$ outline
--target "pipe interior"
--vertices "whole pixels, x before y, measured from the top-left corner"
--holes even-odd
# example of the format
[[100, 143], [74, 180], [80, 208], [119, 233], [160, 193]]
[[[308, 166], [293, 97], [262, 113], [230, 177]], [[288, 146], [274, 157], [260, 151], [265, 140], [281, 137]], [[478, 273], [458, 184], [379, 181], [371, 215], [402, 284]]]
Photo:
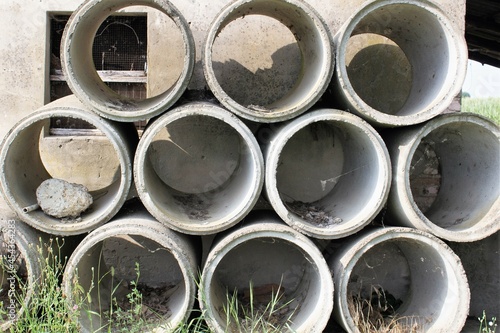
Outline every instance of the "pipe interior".
[[[284, 97], [293, 87], [294, 83], [299, 80], [301, 68], [301, 54], [294, 36], [291, 31], [277, 20], [267, 16], [259, 15], [247, 15], [238, 20], [230, 22], [220, 32], [214, 42], [212, 49], [212, 65], [218, 82], [223, 90], [237, 103], [248, 107], [252, 105], [261, 107], [270, 105]], [[270, 35], [279, 35], [280, 39], [271, 39]]]
[[282, 201], [289, 211], [309, 224], [323, 226], [321, 220], [310, 216], [319, 212], [330, 217], [327, 224], [333, 224], [337, 226], [358, 219], [366, 218], [367, 212], [372, 211], [384, 181], [381, 176], [382, 170], [379, 153], [370, 137], [357, 127], [349, 123], [330, 121], [319, 121], [307, 125], [296, 132], [285, 144], [280, 154], [276, 174], [277, 190]]
[[[64, 174], [64, 180], [71, 182], [76, 181], [88, 187], [94, 199], [93, 205], [81, 215], [82, 221], [98, 219], [109, 211], [112, 204], [120, 195], [119, 191], [123, 181], [121, 176], [122, 172], [120, 164], [104, 165], [100, 163], [93, 164], [88, 162], [103, 154], [98, 145], [89, 145], [85, 143], [94, 137], [78, 137], [67, 140], [61, 137], [48, 137], [50, 118], [36, 121], [21, 129], [11, 143], [4, 162], [5, 178], [9, 183], [9, 191], [15, 204], [21, 212], [23, 208], [37, 203], [36, 190], [44, 180], [61, 176], [61, 170]], [[40, 224], [50, 227], [62, 224], [61, 219], [56, 218], [46, 215], [41, 209], [27, 213]], [[84, 164], [88, 175], [82, 178], [74, 179], [71, 175], [77, 176], [75, 171]], [[111, 175], [106, 181], [100, 184], [95, 182], [94, 176], [101, 173]], [[103, 135], [99, 140], [106, 140], [107, 145], [114, 148], [114, 144]], [[84, 153], [80, 150], [73, 150], [72, 147], [81, 145], [85, 148]], [[116, 161], [119, 159], [115, 149], [110, 149], [114, 154]], [[59, 140], [55, 147], [49, 140]], [[98, 169], [111, 167], [117, 168], [110, 170]], [[76, 225], [78, 222], [69, 221], [63, 224], [72, 223]], [[74, 173], [66, 173], [69, 167]], [[79, 120], [84, 120], [77, 117], [70, 117]], [[58, 170], [62, 165], [64, 169]]]
[[[180, 29], [169, 16], [167, 10], [155, 1], [143, 0], [136, 0], [125, 5], [121, 1], [115, 1], [96, 2], [84, 12], [79, 13], [78, 21], [73, 26], [71, 38], [71, 46], [68, 51], [67, 60], [71, 67], [69, 79], [73, 79], [75, 88], [80, 91], [80, 95], [87, 96], [95, 104], [102, 105], [107, 108], [127, 112], [147, 110], [158, 105], [170, 97], [171, 93], [181, 85], [181, 77], [186, 69], [185, 53], [187, 48], [182, 39]], [[165, 67], [169, 68], [168, 75], [176, 74], [170, 78], [160, 77], [154, 82], [147, 82], [154, 87], [148, 87], [148, 98], [143, 99], [127, 97], [116, 92], [103, 82], [96, 70], [92, 55], [94, 38], [102, 24], [109, 16], [114, 15], [121, 9], [134, 6], [140, 6], [151, 9], [152, 13], [158, 14], [161, 18], [150, 24], [163, 23], [157, 30], [168, 31], [163, 37], [168, 36], [170, 43], [178, 44], [182, 42], [182, 45], [170, 46], [168, 55], [154, 57], [154, 61], [160, 61], [160, 63], [149, 64], [149, 66]], [[168, 62], [174, 61], [179, 62], [180, 53], [176, 50], [181, 50], [184, 64], [177, 66], [182, 71], [177, 70], [161, 59], [168, 59]], [[148, 57], [147, 61], [152, 60], [152, 55], [158, 52], [148, 45]], [[164, 86], [166, 82], [170, 82], [170, 85]], [[158, 76], [157, 72], [151, 75]], [[142, 13], [145, 8], [141, 8]]]
[[[498, 180], [498, 170], [500, 170], [500, 152], [498, 138], [495, 134], [479, 124], [471, 122], [453, 122], [439, 126], [423, 137], [411, 158], [410, 185], [419, 177], [426, 177], [425, 172], [428, 168], [437, 169], [438, 175], [436, 182], [434, 201], [422, 213], [433, 223], [443, 228], [453, 231], [480, 229], [486, 222], [482, 220], [493, 208], [500, 195], [500, 184]], [[417, 192], [412, 192], [412, 196], [418, 196]]]
[[375, 109], [391, 115], [397, 113], [404, 105], [409, 96], [412, 85], [412, 67], [405, 54], [398, 45], [388, 38], [377, 34], [367, 33], [353, 35], [349, 40], [346, 51], [346, 68], [350, 83], [357, 95], [361, 97], [368, 105]]
[[[244, 101], [251, 104], [244, 106], [251, 110], [260, 111], [272, 111], [276, 113], [300, 107], [306, 100], [311, 99], [322, 88], [320, 80], [325, 76], [326, 67], [329, 60], [324, 49], [331, 47], [325, 44], [325, 35], [316, 27], [319, 23], [304, 9], [283, 1], [251, 1], [238, 5], [220, 24], [216, 33], [221, 33], [232, 21], [250, 15], [263, 15], [278, 21], [290, 31], [286, 35], [292, 34], [295, 38], [294, 43], [288, 43], [285, 55], [274, 53], [277, 59], [272, 62], [279, 66], [278, 56], [287, 61], [293, 56], [296, 64], [301, 63], [300, 72], [297, 73], [297, 64], [291, 67], [287, 66], [289, 79], [296, 79], [288, 92], [281, 97], [274, 96], [274, 101], [264, 105], [255, 105], [257, 101], [262, 101], [262, 96], [257, 96], [255, 101], [247, 99]], [[270, 87], [272, 91], [275, 95], [276, 87]], [[233, 24], [241, 23], [240, 19]], [[279, 83], [274, 77], [273, 82]], [[213, 63], [207, 66], [214, 67]], [[261, 36], [261, 40], [266, 38]], [[247, 83], [244, 88], [247, 89]]]
[[[446, 252], [438, 249], [428, 242], [422, 242], [417, 239], [402, 238], [398, 239], [393, 238], [376, 244], [369, 250], [361, 254], [350, 274], [347, 288], [348, 302], [364, 305], [366, 311], [366, 302], [370, 302], [375, 318], [393, 316], [400, 318], [399, 322], [408, 328], [416, 325], [420, 331], [429, 331], [433, 329], [446, 328], [452, 318], [456, 318], [459, 305], [459, 284], [452, 265], [457, 263], [450, 259]], [[355, 317], [354, 307], [350, 307], [351, 316]], [[362, 299], [365, 303], [358, 301]]]
[[200, 115], [191, 115], [171, 122], [158, 132], [149, 145], [144, 161], [144, 183], [156, 207], [177, 223], [187, 225], [214, 222], [237, 214], [251, 197], [254, 190], [256, 176], [255, 163], [252, 153], [239, 132], [226, 122], [210, 116]]
[[278, 304], [285, 306], [281, 314], [274, 319], [282, 324], [286, 323], [288, 318], [291, 329], [299, 327], [302, 323], [307, 322], [315, 309], [321, 294], [321, 277], [310, 255], [290, 241], [272, 237], [260, 237], [244, 241], [232, 248], [220, 261], [214, 269], [214, 273], [210, 283], [210, 305], [214, 317], [221, 326], [226, 329], [226, 314], [223, 308], [228, 306], [227, 295], [232, 296], [236, 291], [239, 304], [249, 307], [249, 299], [244, 297], [250, 292], [251, 285], [254, 296], [254, 307], [263, 306], [269, 304], [272, 293], [281, 295]]
[[[362, 71], [349, 71], [347, 81], [359, 82], [363, 80], [371, 85], [375, 82], [382, 85], [388, 84], [380, 77], [396, 77], [398, 82], [393, 84], [408, 85], [407, 79], [411, 79], [409, 91], [401, 93], [399, 98], [393, 106], [388, 106], [379, 101], [377, 89], [355, 89], [358, 97], [379, 112], [403, 116], [414, 115], [431, 108], [447, 93], [454, 78], [456, 71], [458, 54], [454, 48], [452, 38], [441, 18], [434, 13], [418, 5], [407, 3], [392, 3], [381, 5], [363, 15], [352, 28], [343, 42], [347, 45], [348, 40], [357, 35], [374, 34], [386, 37], [395, 43], [391, 49], [396, 52], [381, 52], [380, 47], [374, 47], [368, 43], [360, 47], [364, 55], [360, 52], [359, 56], [370, 60], [371, 65], [376, 62], [378, 70]], [[340, 62], [345, 67], [345, 60], [342, 54]], [[375, 54], [379, 59], [372, 59]], [[380, 61], [380, 57], [388, 58]], [[366, 75], [359, 79], [358, 75]]]
[[[127, 298], [134, 288], [130, 281], [137, 281], [137, 289], [142, 295], [143, 315], [149, 325], [164, 325], [184, 311], [186, 300], [186, 286], [180, 266], [173, 254], [166, 247], [142, 235], [124, 234], [109, 237], [90, 247], [76, 264], [74, 273], [77, 277], [78, 285], [83, 287], [83, 294], [79, 295], [82, 299], [80, 322], [84, 330], [91, 332], [98, 328], [106, 327], [110, 324], [109, 317], [111, 306], [116, 310], [117, 304], [125, 310], [131, 308]], [[91, 296], [91, 302], [87, 301], [87, 293]], [[137, 275], [137, 262], [138, 263], [139, 279]], [[74, 294], [73, 301], [79, 300]], [[72, 293], [78, 293], [74, 288]], [[117, 303], [112, 303], [116, 297]]]

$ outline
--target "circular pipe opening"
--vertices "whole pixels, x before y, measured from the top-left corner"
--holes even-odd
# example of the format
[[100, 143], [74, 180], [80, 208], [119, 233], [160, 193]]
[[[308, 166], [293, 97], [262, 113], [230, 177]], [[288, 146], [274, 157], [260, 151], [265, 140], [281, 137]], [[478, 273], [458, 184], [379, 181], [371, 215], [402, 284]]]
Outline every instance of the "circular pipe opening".
[[140, 142], [135, 159], [135, 179], [138, 193], [147, 209], [160, 221], [181, 232], [192, 234], [209, 234], [219, 232], [237, 223], [252, 209], [260, 194], [263, 182], [263, 159], [257, 142], [247, 127], [235, 116], [223, 109], [207, 103], [194, 103], [176, 109], [156, 120], [145, 132]]
[[459, 332], [464, 325], [468, 312], [470, 295], [466, 276], [459, 259], [448, 246], [430, 235], [409, 228], [388, 228], [372, 231], [350, 243], [340, 259], [333, 263], [336, 267], [334, 275], [337, 284], [335, 317], [348, 332], [360, 332], [362, 327], [369, 325], [377, 326], [376, 321], [385, 321], [385, 325], [392, 321], [393, 326], [397, 326], [404, 331], [415, 329], [419, 331], [436, 331]]
[[[391, 126], [411, 125], [425, 121], [441, 113], [460, 91], [465, 76], [466, 68], [467, 52], [464, 39], [456, 30], [443, 13], [427, 2], [415, 1], [384, 1], [372, 2], [357, 12], [339, 34], [336, 52], [337, 90], [352, 109], [370, 121], [380, 125]], [[392, 91], [390, 96], [380, 91]]]
[[[58, 107], [49, 105], [46, 109], [35, 112], [18, 123], [10, 132], [4, 140], [0, 154], [1, 186], [6, 201], [22, 220], [34, 227], [50, 234], [73, 235], [87, 232], [108, 221], [117, 213], [126, 200], [132, 181], [131, 159], [137, 138], [137, 133], [134, 127], [123, 124], [114, 124], [77, 107]], [[37, 202], [36, 191], [42, 181], [62, 175], [69, 181], [78, 181], [87, 186], [93, 198], [93, 203], [79, 218], [60, 219], [48, 215], [36, 207]], [[98, 136], [81, 136], [70, 138], [50, 136], [49, 130], [51, 118], [69, 118], [83, 121], [95, 127], [100, 132]], [[101, 174], [109, 176], [100, 183], [96, 181], [95, 176]], [[99, 156], [113, 162], [108, 165], [100, 160]], [[81, 173], [73, 172], [79, 168], [84, 171]], [[112, 157], [105, 157], [106, 154], [113, 154]], [[72, 173], [66, 169], [71, 166]], [[92, 160], [96, 164], [87, 164]], [[91, 140], [95, 144], [88, 144]]]
[[[128, 218], [117, 220], [97, 229], [83, 240], [69, 259], [64, 275], [63, 285], [71, 303], [78, 304], [81, 314], [78, 318], [83, 332], [93, 332], [99, 329], [121, 330], [126, 329], [112, 313], [120, 310], [129, 311], [131, 305], [129, 297], [133, 292], [142, 294], [142, 311], [133, 319], [144, 321], [143, 331], [169, 332], [187, 318], [193, 306], [195, 297], [195, 288], [193, 276], [196, 265], [186, 242], [178, 236], [150, 218]], [[77, 287], [82, 287], [84, 291], [79, 291]]]
[[414, 137], [404, 159], [407, 169], [403, 173], [401, 169], [396, 170], [404, 179], [404, 200], [408, 200], [409, 204], [406, 208], [406, 220], [418, 220], [424, 228], [439, 237], [456, 241], [471, 241], [484, 238], [497, 231], [500, 213], [500, 185], [498, 171], [500, 167], [500, 133], [497, 126], [488, 120], [472, 114], [452, 114], [434, 119], [419, 130]]
[[[178, 10], [171, 4], [165, 1], [143, 0], [135, 0], [125, 4], [119, 0], [103, 1], [93, 0], [84, 2], [73, 14], [68, 22], [63, 35], [61, 58], [62, 68], [70, 88], [77, 97], [88, 107], [102, 116], [113, 120], [130, 122], [147, 119], [156, 116], [170, 107], [178, 100], [186, 88], [193, 73], [195, 53], [194, 41], [188, 24]], [[134, 99], [118, 94], [104, 83], [97, 72], [92, 56], [92, 49], [94, 38], [99, 28], [106, 18], [120, 10], [132, 6], [144, 6], [160, 12], [169, 18], [181, 34], [183, 45], [183, 60], [182, 70], [172, 86], [159, 88], [157, 83], [154, 83], [152, 88], [148, 88], [149, 94], [154, 95], [144, 99]], [[157, 82], [169, 82], [173, 80], [153, 73]], [[170, 38], [176, 43], [179, 39], [175, 31]], [[173, 57], [169, 55], [164, 57]]]
[[[215, 332], [243, 331], [245, 315], [250, 313], [250, 306], [261, 310], [270, 304], [275, 304], [276, 312], [269, 311], [264, 316], [284, 331], [303, 332], [321, 332], [326, 325], [333, 306], [332, 302], [333, 286], [332, 280], [323, 257], [316, 247], [304, 236], [281, 224], [260, 221], [259, 223], [244, 227], [226, 236], [211, 250], [202, 275], [202, 285], [199, 292], [200, 305], [207, 310], [207, 322]], [[240, 319], [231, 318], [228, 326], [227, 308], [239, 310]], [[227, 301], [235, 297], [238, 303]], [[256, 331], [265, 329], [257, 326]], [[274, 296], [277, 300], [271, 301]]]
[[[240, 0], [229, 5], [220, 13], [211, 26], [205, 46], [204, 61], [204, 69], [208, 84], [216, 97], [227, 108], [238, 115], [253, 121], [264, 122], [275, 122], [289, 119], [304, 112], [314, 104], [326, 89], [333, 72], [333, 62], [331, 37], [328, 29], [314, 9], [304, 3], [293, 0], [280, 1], [246, 0]], [[220, 33], [224, 37], [224, 30], [230, 29], [237, 19], [246, 17], [252, 15], [265, 16], [280, 22], [280, 29], [284, 26], [293, 34], [300, 53], [302, 67], [297, 77], [296, 71], [292, 71], [289, 75], [290, 80], [295, 80], [292, 87], [284, 95], [281, 88], [276, 89], [271, 82], [265, 84], [274, 96], [265, 98], [260, 94], [246, 98], [233, 97], [228, 94], [227, 85], [218, 81], [222, 77], [221, 73], [216, 74], [216, 69], [214, 61], [214, 48]], [[235, 65], [230, 62], [220, 65], [225, 67]], [[262, 60], [249, 59], [254, 65]], [[222, 74], [228, 69], [221, 69]], [[260, 42], [266, 38], [261, 36]], [[244, 24], [240, 19], [237, 23]], [[245, 90], [240, 87], [239, 91]], [[273, 81], [278, 82], [274, 77]], [[258, 105], [264, 101], [263, 105]]]
[[380, 210], [386, 201], [390, 184], [390, 164], [388, 152], [382, 140], [373, 128], [356, 116], [338, 110], [322, 109], [299, 117], [279, 130], [270, 145], [266, 154], [266, 193], [271, 204], [285, 222], [300, 231], [318, 238], [339, 238], [356, 232], [368, 224]]

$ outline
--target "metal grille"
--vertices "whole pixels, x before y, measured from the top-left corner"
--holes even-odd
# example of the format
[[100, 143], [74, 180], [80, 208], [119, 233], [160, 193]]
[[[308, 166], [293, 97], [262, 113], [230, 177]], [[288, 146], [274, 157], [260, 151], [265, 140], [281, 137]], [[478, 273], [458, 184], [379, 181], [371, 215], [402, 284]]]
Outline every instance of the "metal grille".
[[[94, 38], [93, 53], [93, 59], [96, 70], [117, 71], [145, 71], [147, 58], [147, 15], [133, 16], [109, 16], [99, 28]], [[61, 75], [60, 46], [64, 30], [70, 15], [52, 15], [50, 26], [51, 49], [50, 70], [51, 75]], [[146, 83], [117, 82], [105, 82], [108, 86], [119, 94], [134, 99], [146, 99]], [[74, 119], [58, 119], [51, 120], [51, 128], [76, 129], [89, 129], [93, 128], [90, 124]], [[50, 100], [52, 101], [72, 93], [64, 80], [59, 79], [50, 82]], [[139, 129], [144, 128], [144, 122], [137, 122], [135, 126]]]
[[97, 70], [115, 70], [126, 71], [145, 70], [147, 58], [147, 16], [110, 16], [102, 24], [95, 35], [93, 49], [93, 58], [95, 66]]

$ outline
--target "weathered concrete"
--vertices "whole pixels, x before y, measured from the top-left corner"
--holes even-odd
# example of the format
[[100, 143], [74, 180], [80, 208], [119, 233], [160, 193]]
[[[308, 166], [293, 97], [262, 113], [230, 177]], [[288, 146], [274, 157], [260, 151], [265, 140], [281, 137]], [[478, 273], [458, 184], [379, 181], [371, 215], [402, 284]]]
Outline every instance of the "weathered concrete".
[[[50, 17], [49, 13], [71, 13], [81, 4], [82, 0], [45, 0], [25, 5], [16, 0], [3, 0], [0, 24], [3, 32], [0, 37], [0, 57], [3, 61], [0, 72], [0, 103], [2, 107], [0, 117], [5, 120], [0, 130], [0, 137], [3, 137], [10, 127], [19, 120], [49, 101], [48, 79], [50, 55], [47, 49], [49, 39], [42, 37], [47, 35], [47, 25]], [[167, 75], [171, 83], [175, 81], [179, 68], [183, 63], [183, 57], [177, 52], [163, 52], [165, 46], [180, 45], [181, 39], [173, 24], [169, 23], [175, 33], [169, 33], [165, 24], [168, 20], [156, 10], [150, 14], [148, 40], [152, 52], [148, 56], [148, 87], [151, 96], [162, 90], [167, 83], [163, 81]], [[173, 5], [177, 7], [190, 25], [196, 47], [196, 62], [192, 79], [188, 89], [201, 90], [207, 87], [203, 72], [201, 61], [203, 47], [210, 26], [216, 16], [230, 0], [196, 1], [172, 0]], [[257, 58], [245, 48], [234, 47], [234, 43], [225, 43], [226, 52], [223, 47], [219, 52], [226, 55], [216, 60], [222, 63], [231, 61], [242, 64], [253, 73], [258, 69], [265, 71], [271, 66], [283, 66], [282, 63], [297, 64], [300, 58], [298, 52], [287, 52], [277, 53], [273, 59], [265, 58]], [[309, 0], [308, 3], [317, 10], [334, 35], [353, 13], [366, 1], [362, 0], [342, 1]], [[460, 31], [464, 31], [465, 0], [437, 0], [432, 1], [445, 12], [451, 21]], [[282, 40], [286, 26], [281, 29], [268, 29], [266, 34], [260, 35], [255, 45], [259, 50], [264, 49], [271, 55], [284, 46]], [[133, 7], [126, 9], [130, 12], [145, 12], [144, 8]], [[286, 73], [291, 76], [289, 82], [295, 82], [296, 71], [291, 70]], [[275, 82], [267, 80], [271, 87], [275, 87]], [[288, 36], [293, 49], [295, 42]], [[168, 35], [171, 39], [161, 37]]]
[[389, 155], [382, 139], [370, 125], [360, 118], [350, 113], [332, 109], [321, 109], [303, 115], [282, 126], [272, 128], [271, 132], [266, 135], [257, 132], [257, 137], [268, 140], [262, 142], [266, 163], [265, 192], [269, 201], [275, 210], [284, 221], [295, 229], [317, 238], [341, 238], [359, 231], [375, 217], [385, 204], [389, 191], [391, 179], [391, 171]]
[[[330, 272], [322, 254], [311, 240], [282, 223], [276, 215], [257, 214], [247, 219], [241, 227], [237, 227], [219, 238], [209, 254], [202, 273], [201, 284], [198, 295], [201, 308], [206, 311], [207, 324], [216, 332], [226, 332], [227, 322], [223, 307], [227, 307], [227, 292], [231, 297], [233, 290], [243, 296], [252, 287], [256, 295], [253, 306], [263, 303], [257, 299], [257, 291], [267, 289], [266, 295], [269, 303], [269, 296], [273, 291], [268, 287], [273, 286], [275, 295], [282, 294], [281, 300], [276, 304], [288, 304], [281, 319], [291, 316], [290, 332], [321, 332], [326, 325], [333, 307], [333, 283]], [[288, 332], [287, 327], [282, 327], [283, 332]]]
[[[75, 279], [85, 289], [83, 297], [89, 292], [92, 296], [92, 303], [82, 306], [80, 321], [82, 332], [92, 332], [108, 324], [104, 312], [109, 309], [112, 298], [123, 296], [130, 292], [127, 285], [117, 286], [123, 281], [129, 282], [137, 279], [136, 263], [139, 263], [140, 283], [149, 288], [170, 288], [168, 297], [161, 300], [167, 304], [168, 313], [162, 313], [162, 319], [155, 321], [154, 332], [169, 332], [187, 319], [193, 306], [196, 295], [195, 278], [199, 262], [199, 253], [195, 242], [191, 239], [166, 228], [144, 211], [139, 210], [129, 214], [121, 215], [111, 222], [95, 230], [83, 239], [69, 259], [64, 272], [63, 283], [64, 292], [69, 298], [70, 302], [78, 302], [75, 298]], [[84, 307], [88, 305], [88, 310], [97, 313], [90, 318]], [[93, 283], [94, 289], [88, 289]], [[148, 304], [146, 298], [142, 304]]]
[[240, 221], [254, 206], [262, 189], [264, 177], [264, 162], [258, 143], [250, 131], [239, 118], [226, 110], [209, 103], [191, 103], [176, 108], [154, 121], [143, 134], [136, 152], [134, 163], [134, 177], [137, 191], [146, 208], [159, 220], [175, 230], [192, 234], [209, 234], [225, 230]]
[[[73, 96], [68, 96], [51, 103], [20, 121], [3, 141], [0, 153], [0, 165], [1, 189], [4, 197], [14, 212], [25, 222], [45, 232], [63, 235], [77, 234], [89, 231], [99, 225], [108, 221], [117, 213], [127, 198], [132, 182], [132, 160], [137, 140], [137, 132], [132, 124], [124, 123], [120, 124], [105, 120], [90, 112]], [[94, 202], [91, 209], [81, 216], [81, 221], [64, 222], [59, 219], [46, 215], [40, 210], [23, 209], [36, 203], [36, 190], [43, 181], [53, 177], [44, 166], [41, 156], [39, 146], [43, 131], [48, 131], [49, 122], [52, 117], [67, 117], [82, 120], [94, 126], [113, 146], [114, 154], [119, 162], [119, 167], [116, 171], [118, 179], [108, 186], [100, 188], [92, 192]], [[71, 153], [84, 156], [92, 153], [92, 147], [84, 151]], [[79, 167], [79, 172], [85, 172], [85, 164]], [[58, 161], [64, 165], [65, 159]], [[114, 168], [115, 164], [108, 167]]]
[[[334, 65], [332, 39], [329, 29], [315, 10], [306, 3], [293, 0], [280, 1], [240, 0], [232, 3], [223, 9], [211, 25], [207, 38], [204, 50], [203, 64], [208, 85], [219, 101], [231, 111], [242, 117], [255, 121], [274, 122], [290, 119], [304, 112], [317, 102], [326, 89], [333, 73], [333, 63]], [[228, 94], [222, 87], [216, 74], [212, 54], [212, 49], [216, 39], [226, 26], [241, 18], [253, 15], [260, 15], [275, 19], [288, 28], [295, 37], [301, 56], [300, 74], [289, 91], [282, 93], [279, 88], [276, 96], [272, 96], [270, 103], [263, 102], [260, 94], [255, 94], [250, 90], [245, 89], [246, 97], [243, 101], [238, 101]], [[269, 30], [258, 30], [254, 32], [259, 35], [269, 33]], [[245, 82], [245, 86], [253, 87], [253, 82]], [[256, 62], [261, 61], [257, 57]], [[292, 73], [295, 68], [291, 67]]]
[[[335, 37], [336, 72], [332, 82], [335, 95], [342, 107], [350, 110], [379, 126], [405, 126], [421, 123], [443, 112], [450, 104], [455, 96], [459, 94], [466, 74], [467, 58], [467, 47], [464, 36], [456, 26], [450, 22], [444, 12], [425, 2], [410, 0], [402, 0], [394, 1], [388, 0], [369, 3], [350, 18]], [[388, 56], [380, 52], [380, 46], [388, 44], [379, 43], [374, 47], [366, 44], [356, 56], [362, 58], [352, 62], [347, 66], [346, 55], [350, 40], [354, 35], [376, 34], [387, 38], [394, 43], [393, 47], [401, 53], [398, 57], [390, 56], [386, 64], [379, 60], [373, 61], [375, 57]], [[377, 86], [391, 93], [393, 84], [385, 85], [383, 76], [387, 77], [387, 81], [403, 82], [393, 97], [388, 99], [386, 94], [379, 94]], [[361, 68], [368, 65], [372, 67], [379, 65], [375, 72], [356, 70], [356, 63], [361, 63]]]
[[[470, 293], [467, 278], [459, 257], [443, 242], [430, 234], [413, 229], [388, 227], [379, 229], [368, 229], [355, 236], [344, 240], [343, 244], [330, 248], [331, 256], [328, 260], [335, 282], [335, 299], [334, 316], [347, 332], [359, 332], [355, 323], [355, 315], [351, 310], [355, 299], [373, 300], [385, 304], [389, 303], [396, 315], [409, 319], [412, 324], [416, 323], [419, 331], [442, 333], [460, 332], [467, 318], [469, 307]], [[374, 310], [380, 314], [381, 310], [374, 305]], [[407, 322], [404, 318], [403, 323]]]
[[[500, 230], [500, 186], [498, 170], [500, 170], [500, 130], [492, 121], [473, 114], [454, 113], [437, 117], [422, 125], [402, 130], [393, 130], [385, 132], [384, 137], [390, 152], [393, 165], [393, 180], [388, 202], [388, 212], [389, 221], [427, 231], [441, 238], [458, 242], [469, 242], [482, 239]], [[413, 197], [412, 181], [424, 172], [430, 158], [434, 159], [438, 171], [441, 177], [437, 184], [435, 201], [428, 205], [419, 207]]]
[[73, 14], [70, 18], [65, 29], [61, 45], [61, 63], [68, 85], [75, 95], [91, 110], [106, 118], [118, 121], [126, 121], [130, 122], [152, 118], [163, 112], [171, 106], [181, 97], [191, 78], [195, 60], [195, 47], [193, 38], [187, 22], [179, 11], [167, 1], [143, 0], [136, 0], [132, 4], [150, 7], [166, 15], [174, 22], [177, 29], [181, 34], [183, 43], [179, 49], [183, 50], [184, 59], [180, 75], [173, 86], [164, 86], [156, 96], [140, 100], [131, 99], [121, 96], [108, 87], [100, 78], [91, 57], [94, 37], [103, 21], [108, 17], [110, 12], [114, 12], [131, 5], [119, 0], [110, 0], [106, 1], [94, 0], [84, 2]]

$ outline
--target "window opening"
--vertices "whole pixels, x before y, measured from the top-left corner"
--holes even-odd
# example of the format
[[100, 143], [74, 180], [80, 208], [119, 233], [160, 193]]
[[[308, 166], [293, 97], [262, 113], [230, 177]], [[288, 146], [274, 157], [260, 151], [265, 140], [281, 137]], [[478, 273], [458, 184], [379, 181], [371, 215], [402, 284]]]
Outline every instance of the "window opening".
[[[95, 67], [102, 80], [112, 89], [121, 95], [135, 99], [145, 99], [147, 94], [147, 15], [111, 15], [101, 25], [95, 35], [92, 55]], [[69, 19], [70, 15], [51, 15], [50, 22], [50, 102], [72, 93], [67, 84], [61, 69], [60, 52], [60, 45], [65, 27]], [[67, 118], [67, 119], [56, 118], [51, 120], [50, 133], [56, 135], [77, 135], [93, 129], [91, 125], [81, 120]], [[146, 121], [135, 122], [136, 127], [141, 131], [145, 128]]]

